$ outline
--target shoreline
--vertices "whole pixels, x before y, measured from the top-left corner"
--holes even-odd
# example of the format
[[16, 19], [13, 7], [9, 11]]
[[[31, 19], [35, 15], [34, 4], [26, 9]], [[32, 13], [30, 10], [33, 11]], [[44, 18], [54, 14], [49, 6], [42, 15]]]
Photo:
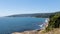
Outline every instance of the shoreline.
[[48, 17], [45, 21], [45, 23], [43, 23], [44, 27], [42, 29], [36, 30], [25, 31], [21, 32], [14, 32], [11, 34], [38, 34], [38, 32], [40, 32], [44, 31], [47, 26], [48, 26], [49, 19]]

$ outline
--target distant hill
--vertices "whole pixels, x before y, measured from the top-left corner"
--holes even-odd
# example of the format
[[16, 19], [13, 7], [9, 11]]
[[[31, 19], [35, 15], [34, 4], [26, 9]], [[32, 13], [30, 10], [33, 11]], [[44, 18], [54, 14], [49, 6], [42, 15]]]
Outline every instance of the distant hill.
[[[39, 17], [46, 18], [51, 17], [49, 16], [56, 14], [54, 13], [37, 13], [33, 14], [20, 14], [8, 16], [6, 17]], [[60, 12], [56, 12], [56, 13], [60, 13]]]

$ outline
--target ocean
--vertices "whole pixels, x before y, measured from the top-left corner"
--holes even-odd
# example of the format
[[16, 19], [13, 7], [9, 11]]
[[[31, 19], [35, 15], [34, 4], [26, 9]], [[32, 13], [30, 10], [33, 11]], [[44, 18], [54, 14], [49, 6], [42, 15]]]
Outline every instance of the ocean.
[[45, 23], [46, 18], [41, 18], [29, 17], [0, 17], [0, 34], [10, 34], [14, 32], [20, 32], [28, 30], [34, 30], [42, 28], [38, 25], [43, 25], [41, 24]]

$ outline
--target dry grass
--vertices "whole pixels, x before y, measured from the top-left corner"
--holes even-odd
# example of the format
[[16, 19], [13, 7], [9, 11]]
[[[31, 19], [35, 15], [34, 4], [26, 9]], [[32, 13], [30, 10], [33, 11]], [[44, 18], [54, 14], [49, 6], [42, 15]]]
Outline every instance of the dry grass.
[[60, 34], [60, 28], [56, 28], [48, 32], [45, 32], [41, 31], [37, 33], [39, 34]]
[[45, 30], [37, 31], [27, 31], [20, 33], [16, 32], [13, 34], [60, 34], [60, 28], [56, 28], [48, 32], [45, 32]]

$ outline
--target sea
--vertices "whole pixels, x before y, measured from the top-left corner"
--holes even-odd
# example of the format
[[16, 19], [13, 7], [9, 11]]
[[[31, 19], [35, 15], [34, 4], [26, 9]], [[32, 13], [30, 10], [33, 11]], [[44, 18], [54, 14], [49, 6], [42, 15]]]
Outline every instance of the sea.
[[42, 28], [44, 26], [40, 27], [39, 25], [43, 25], [41, 24], [45, 23], [46, 18], [42, 18], [30, 17], [0, 17], [0, 34], [10, 34], [14, 32], [21, 32], [29, 30], [34, 30]]

